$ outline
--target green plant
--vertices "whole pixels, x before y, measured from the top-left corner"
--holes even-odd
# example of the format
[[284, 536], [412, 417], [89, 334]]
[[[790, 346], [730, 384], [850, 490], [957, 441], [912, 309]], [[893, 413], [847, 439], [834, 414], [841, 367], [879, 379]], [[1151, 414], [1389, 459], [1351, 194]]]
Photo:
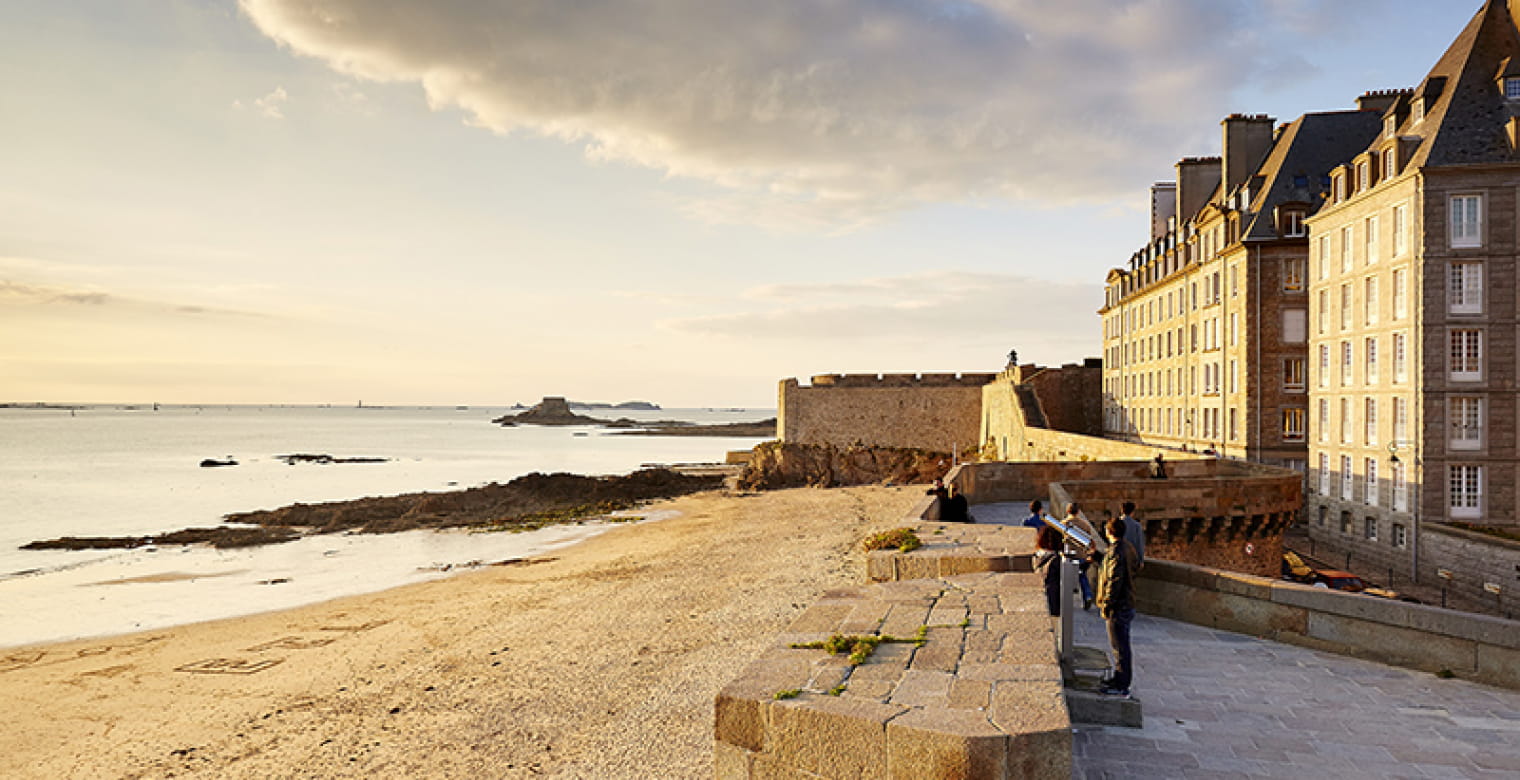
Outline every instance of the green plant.
[[862, 542], [863, 549], [867, 551], [895, 548], [902, 552], [909, 552], [922, 546], [922, 543], [912, 529], [904, 527], [881, 532], [868, 537]]
[[776, 692], [773, 698], [776, 700], [784, 700], [796, 698], [801, 693], [800, 689], [787, 689]]
[[841, 695], [846, 689], [846, 684], [841, 683], [840, 685], [836, 686], [828, 691], [826, 695], [837, 697]]

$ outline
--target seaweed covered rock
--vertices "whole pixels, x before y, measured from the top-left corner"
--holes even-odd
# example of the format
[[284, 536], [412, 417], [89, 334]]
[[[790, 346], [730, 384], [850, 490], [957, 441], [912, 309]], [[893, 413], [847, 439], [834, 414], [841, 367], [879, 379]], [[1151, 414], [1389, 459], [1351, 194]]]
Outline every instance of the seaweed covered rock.
[[774, 441], [756, 446], [749, 464], [739, 478], [737, 485], [740, 489], [762, 490], [809, 486], [833, 487], [884, 483], [907, 484], [930, 482], [947, 474], [952, 462], [951, 454], [912, 449], [860, 446], [839, 447], [825, 444], [808, 444]]

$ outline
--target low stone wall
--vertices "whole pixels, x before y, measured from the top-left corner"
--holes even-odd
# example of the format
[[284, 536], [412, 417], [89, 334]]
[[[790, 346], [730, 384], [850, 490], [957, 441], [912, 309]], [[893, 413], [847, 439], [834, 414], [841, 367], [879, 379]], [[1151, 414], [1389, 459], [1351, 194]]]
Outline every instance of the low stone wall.
[[[1043, 590], [1036, 575], [987, 573], [879, 584], [830, 592], [804, 612], [760, 659], [720, 692], [715, 707], [715, 773], [718, 778], [781, 778], [922, 780], [926, 778], [1066, 778], [1072, 772], [1072, 741], [1052, 620], [1045, 613]], [[859, 665], [820, 649], [798, 649], [790, 645], [822, 641], [835, 634], [915, 638], [923, 629], [923, 642], [884, 642]]]
[[[1418, 576], [1424, 583], [1440, 583], [1436, 569], [1446, 569], [1453, 574], [1448, 586], [1457, 600], [1464, 603], [1482, 604], [1509, 617], [1520, 614], [1520, 543], [1436, 523], [1421, 523], [1419, 540], [1422, 568]], [[1490, 585], [1500, 589], [1497, 594], [1487, 589]]]
[[909, 516], [907, 523], [924, 545], [913, 551], [881, 550], [869, 552], [867, 563], [867, 579], [873, 582], [883, 582], [951, 576], [966, 573], [991, 572], [1033, 572], [1033, 553], [1036, 529], [1014, 526], [930, 522], [925, 519], [925, 502], [920, 505], [918, 514]]
[[1520, 622], [1320, 588], [1279, 580], [1148, 558], [1137, 582], [1137, 608], [1142, 612], [1224, 630], [1434, 673], [1449, 672], [1459, 678], [1520, 690]]

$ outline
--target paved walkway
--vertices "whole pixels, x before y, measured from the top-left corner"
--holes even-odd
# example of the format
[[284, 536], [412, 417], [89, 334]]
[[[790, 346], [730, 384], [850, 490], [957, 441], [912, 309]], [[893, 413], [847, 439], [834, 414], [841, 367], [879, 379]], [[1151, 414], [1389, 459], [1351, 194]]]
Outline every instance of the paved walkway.
[[[1144, 703], [1144, 729], [1080, 727], [1074, 737], [1074, 777], [1084, 780], [1103, 778], [1336, 778], [1507, 778], [1520, 778], [1520, 692], [1454, 680], [1140, 614], [1132, 626], [1137, 675], [1133, 693]], [[1104, 624], [1095, 611], [1077, 613], [1075, 639], [1079, 645], [1108, 648]]]

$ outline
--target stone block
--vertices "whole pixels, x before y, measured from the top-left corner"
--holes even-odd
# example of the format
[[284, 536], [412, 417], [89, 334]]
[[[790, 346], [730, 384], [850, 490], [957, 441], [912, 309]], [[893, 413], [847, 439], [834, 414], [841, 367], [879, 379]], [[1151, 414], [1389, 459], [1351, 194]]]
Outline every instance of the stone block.
[[802, 770], [790, 764], [785, 756], [756, 755], [751, 758], [750, 779], [755, 780], [831, 780], [825, 776]]
[[812, 668], [804, 654], [783, 652], [759, 660], [749, 666], [741, 676], [721, 689], [715, 702], [715, 735], [718, 740], [753, 751], [764, 750], [764, 707], [774, 696], [777, 691], [802, 688], [807, 684]]
[[890, 698], [888, 703], [911, 708], [942, 708], [948, 706], [948, 695], [954, 675], [949, 672], [910, 670], [904, 672]]
[[714, 775], [717, 780], [749, 780], [750, 774], [752, 752], [719, 740], [714, 743]]
[[1270, 600], [1273, 580], [1246, 574], [1242, 574], [1230, 571], [1221, 571], [1216, 574], [1215, 583], [1219, 592], [1237, 595], [1249, 598], [1264, 600]]
[[882, 778], [887, 776], [886, 723], [906, 711], [902, 707], [853, 698], [805, 695], [801, 698], [771, 703], [766, 756], [786, 756], [789, 766], [831, 778]]
[[1476, 645], [1471, 641], [1439, 636], [1420, 631], [1321, 612], [1309, 612], [1307, 636], [1326, 644], [1337, 652], [1371, 658], [1383, 663], [1434, 672], [1445, 668], [1462, 675], [1473, 675], [1476, 664]]
[[902, 637], [911, 637], [915, 635], [920, 627], [926, 625], [930, 609], [925, 606], [918, 606], [903, 604], [895, 604], [891, 609], [883, 623], [880, 630], [883, 635]]
[[[1189, 607], [1205, 611], [1189, 618], [1192, 623], [1206, 615], [1213, 615], [1213, 627], [1224, 630], [1261, 636], [1305, 635], [1307, 631], [1307, 611], [1303, 608], [1280, 604], [1270, 600], [1263, 600], [1222, 593], [1218, 594], [1198, 594], [1186, 600]], [[1211, 606], [1203, 606], [1210, 601]]]
[[984, 709], [989, 705], [992, 686], [991, 681], [966, 679], [958, 675], [952, 680], [947, 699], [949, 707], [955, 709]]
[[990, 701], [989, 714], [992, 723], [1010, 734], [1026, 733], [1069, 728], [1070, 721], [1063, 694], [1063, 686], [1057, 670], [1054, 680], [1046, 682], [1016, 681], [995, 681]]
[[947, 605], [948, 598], [943, 600], [933, 608], [928, 615], [926, 624], [932, 627], [953, 627], [960, 628], [962, 623], [967, 619], [969, 613], [964, 606]]
[[887, 724], [889, 778], [896, 780], [928, 780], [938, 778], [1001, 778], [1005, 776], [1008, 751], [1006, 735], [991, 725], [981, 713], [964, 710], [943, 710], [935, 712], [914, 711], [903, 715]]
[[867, 577], [869, 581], [876, 582], [892, 581], [896, 576], [896, 569], [895, 558], [898, 553], [885, 550], [876, 550], [869, 553], [867, 557]]
[[1404, 603], [1406, 623], [1409, 627], [1447, 636], [1471, 640], [1493, 646], [1520, 650], [1520, 630], [1516, 630], [1516, 621], [1443, 609], [1437, 607]]
[[1047, 780], [1051, 778], [1068, 778], [1072, 776], [1072, 736], [1069, 728], [1010, 734], [1008, 741], [1008, 753], [1006, 777], [1012, 780]]
[[1068, 688], [1065, 693], [1066, 702], [1072, 722], [1078, 724], [1143, 728], [1142, 703], [1137, 699], [1106, 696], [1093, 692]]
[[1271, 590], [1273, 602], [1309, 609], [1316, 611], [1396, 626], [1407, 626], [1411, 604], [1360, 594], [1311, 587], [1296, 583], [1279, 581], [1274, 583]]
[[846, 604], [816, 604], [811, 606], [795, 619], [787, 630], [794, 633], [811, 633], [815, 632], [830, 633], [836, 631], [839, 625], [853, 610], [853, 606]]
[[1059, 664], [1053, 663], [1017, 664], [993, 663], [963, 663], [957, 671], [958, 679], [994, 682], [1036, 682], [1061, 684], [1062, 678]]
[[896, 568], [894, 578], [899, 581], [908, 580], [919, 580], [935, 578], [939, 575], [938, 557], [930, 555], [923, 551], [915, 551], [911, 553], [898, 553], [895, 558]]
[[1473, 679], [1492, 685], [1520, 690], [1520, 650], [1487, 644], [1478, 644], [1476, 648], [1477, 668]]
[[840, 633], [849, 634], [874, 634], [885, 619], [891, 608], [890, 604], [875, 600], [859, 602], [846, 619], [841, 622], [838, 629]]
[[958, 628], [948, 629], [941, 628], [929, 630], [928, 641], [914, 652], [910, 667], [915, 670], [928, 671], [953, 672], [960, 662], [962, 653], [962, 630]]
[[962, 574], [986, 572], [1003, 572], [1009, 570], [1009, 564], [1005, 557], [989, 554], [972, 552], [963, 554], [941, 556], [938, 560], [938, 577], [949, 577]]

